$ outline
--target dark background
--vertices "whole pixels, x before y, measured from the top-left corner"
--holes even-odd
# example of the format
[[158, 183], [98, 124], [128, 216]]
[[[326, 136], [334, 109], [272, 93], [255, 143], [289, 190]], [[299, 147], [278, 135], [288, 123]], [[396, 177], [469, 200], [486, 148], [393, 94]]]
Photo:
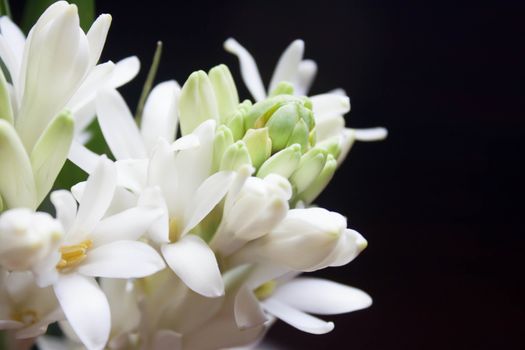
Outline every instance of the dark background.
[[[316, 274], [366, 290], [374, 299], [374, 305], [369, 309], [346, 315], [324, 317], [336, 322], [336, 329], [329, 335], [313, 336], [279, 323], [270, 331], [269, 340], [288, 349], [525, 349], [525, 292], [523, 262], [524, 240], [521, 229], [523, 144], [524, 124], [523, 73], [524, 11], [514, 2], [467, 5], [452, 5], [437, 1], [410, 4], [385, 0], [370, 1], [261, 1], [199, 2], [146, 1], [144, 5], [129, 1], [97, 1], [98, 12], [112, 13], [113, 22], [103, 58], [117, 60], [132, 54], [138, 55], [143, 64], [141, 74], [130, 84], [121, 89], [132, 106], [136, 104], [157, 40], [162, 40], [165, 48], [157, 81], [174, 78], [181, 84], [192, 71], [224, 63], [229, 65], [239, 85], [243, 87], [236, 58], [222, 50], [222, 42], [232, 35], [254, 55], [267, 84], [279, 55], [293, 39], [302, 38], [306, 43], [306, 57], [316, 60], [320, 70], [311, 92], [320, 93], [336, 87], [343, 87], [351, 98], [353, 111], [347, 116], [347, 125], [354, 127], [386, 126], [390, 135], [385, 142], [357, 144], [318, 203], [347, 216], [351, 227], [363, 233], [370, 245], [359, 258], [346, 267], [328, 269]], [[245, 89], [240, 89], [243, 98], [250, 97]]]

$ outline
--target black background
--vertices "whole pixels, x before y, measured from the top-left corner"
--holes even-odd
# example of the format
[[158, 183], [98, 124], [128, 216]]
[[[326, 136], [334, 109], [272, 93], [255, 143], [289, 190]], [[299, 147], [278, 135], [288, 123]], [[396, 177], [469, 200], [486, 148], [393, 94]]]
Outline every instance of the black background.
[[[353, 127], [386, 126], [390, 135], [385, 142], [356, 144], [345, 163], [317, 203], [349, 217], [349, 225], [362, 233], [369, 240], [369, 247], [359, 258], [346, 267], [328, 269], [316, 274], [366, 290], [374, 299], [374, 305], [369, 309], [346, 315], [324, 317], [336, 322], [336, 329], [328, 335], [314, 336], [300, 332], [280, 322], [270, 331], [269, 340], [288, 349], [525, 349], [525, 301], [523, 250], [525, 241], [521, 227], [523, 143], [524, 125], [523, 73], [524, 13], [517, 3], [505, 2], [489, 4], [447, 4], [441, 1], [407, 3], [384, 0], [380, 1], [251, 1], [209, 2], [139, 1], [98, 1], [97, 10], [113, 14], [113, 23], [103, 57], [114, 61], [132, 54], [138, 55], [143, 64], [140, 76], [122, 90], [132, 107], [136, 104], [157, 40], [162, 40], [165, 48], [157, 81], [175, 78], [181, 84], [192, 71], [224, 63], [229, 65], [239, 85], [243, 87], [236, 58], [222, 50], [222, 42], [232, 35], [254, 55], [267, 84], [280, 54], [293, 39], [302, 38], [306, 43], [306, 57], [316, 60], [320, 70], [310, 93], [320, 93], [338, 87], [343, 87], [351, 98], [352, 110], [346, 124]], [[240, 89], [243, 98], [250, 97], [245, 89]]]

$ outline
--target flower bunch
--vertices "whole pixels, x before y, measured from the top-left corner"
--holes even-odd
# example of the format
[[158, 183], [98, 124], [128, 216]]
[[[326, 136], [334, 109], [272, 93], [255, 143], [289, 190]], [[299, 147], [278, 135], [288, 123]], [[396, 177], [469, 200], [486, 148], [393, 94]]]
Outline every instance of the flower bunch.
[[[112, 19], [107, 15], [100, 15], [86, 34], [80, 29], [76, 6], [60, 0], [49, 7], [26, 36], [6, 17], [0, 18], [0, 57], [6, 69], [0, 72], [0, 165], [0, 288], [0, 329], [8, 330], [9, 342], [21, 348], [36, 341], [41, 349], [73, 348], [102, 349], [219, 349], [255, 345], [277, 318], [305, 332], [320, 334], [331, 331], [334, 325], [310, 314], [329, 315], [357, 310], [370, 306], [371, 298], [360, 290], [317, 278], [298, 276], [302, 273], [350, 263], [368, 244], [361, 234], [347, 227], [346, 217], [311, 204], [324, 189], [356, 140], [371, 141], [386, 137], [385, 128], [359, 130], [346, 128], [343, 115], [350, 111], [349, 99], [342, 90], [306, 97], [317, 70], [314, 61], [303, 59], [304, 43], [298, 39], [288, 47], [279, 60], [267, 91], [263, 85], [253, 58], [234, 38], [225, 41], [225, 49], [239, 57], [242, 77], [254, 99], [240, 101], [231, 71], [224, 65], [192, 73], [182, 86], [172, 80], [158, 84], [150, 91], [139, 119], [134, 117], [117, 88], [136, 76], [139, 61], [133, 57], [114, 63], [97, 64]], [[50, 191], [67, 157], [90, 176], [69, 189]], [[112, 157], [96, 154], [83, 145], [89, 137], [85, 129], [96, 116]], [[42, 336], [52, 322], [58, 322], [66, 338]], [[55, 210], [55, 216], [35, 210], [48, 195]]]

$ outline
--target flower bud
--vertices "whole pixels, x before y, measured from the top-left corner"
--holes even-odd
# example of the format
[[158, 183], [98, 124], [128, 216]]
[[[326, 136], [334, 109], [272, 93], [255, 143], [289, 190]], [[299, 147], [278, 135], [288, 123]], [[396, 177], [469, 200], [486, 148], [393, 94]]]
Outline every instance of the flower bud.
[[325, 164], [322, 170], [312, 183], [302, 192], [296, 197], [300, 200], [307, 204], [312, 202], [324, 189], [328, 184], [332, 178], [334, 174], [337, 167], [337, 162], [332, 154], [328, 154], [326, 160]]
[[226, 119], [225, 124], [232, 132], [233, 138], [234, 136], [234, 141], [240, 140], [244, 136], [245, 132], [244, 121], [245, 117], [252, 105], [251, 101], [245, 100], [237, 106], [236, 110]]
[[312, 149], [302, 156], [295, 172], [291, 175], [290, 180], [295, 189], [295, 193], [297, 194], [302, 192], [308, 188], [320, 174], [325, 164], [326, 158], [325, 151], [316, 147]]
[[227, 147], [222, 158], [220, 165], [220, 171], [234, 171], [238, 169], [243, 165], [247, 164], [251, 164], [251, 161], [249, 153], [245, 143], [242, 141], [238, 141]]
[[301, 157], [301, 148], [299, 144], [294, 144], [276, 153], [264, 162], [259, 169], [257, 173], [257, 177], [263, 178], [270, 174], [278, 174], [288, 179], [296, 169], [299, 164]]
[[217, 129], [216, 134], [214, 139], [213, 156], [212, 171], [214, 172], [218, 170], [224, 153], [229, 146], [233, 144], [233, 138], [232, 133], [230, 129], [224, 125], [220, 125]]
[[366, 240], [356, 232], [346, 228], [346, 219], [340, 214], [320, 208], [310, 208], [306, 209], [295, 209], [289, 210], [285, 218], [269, 233], [260, 238], [249, 243], [232, 257], [233, 264], [252, 262], [266, 262], [270, 261], [275, 264], [281, 265], [296, 271], [312, 271], [333, 265], [346, 263], [355, 257], [366, 245]]
[[63, 234], [63, 228], [59, 221], [48, 214], [43, 212], [34, 212], [25, 208], [19, 208], [4, 212], [0, 218], [0, 265], [8, 270], [15, 271], [28, 270], [57, 250]]
[[209, 119], [219, 120], [219, 109], [213, 87], [211, 82], [207, 75], [204, 71], [198, 71], [191, 74], [182, 88], [179, 103], [179, 117], [182, 135], [190, 134], [198, 125]]
[[238, 93], [232, 76], [227, 66], [222, 64], [211, 69], [208, 75], [214, 90], [216, 98], [221, 122], [224, 122], [236, 109], [239, 103]]
[[293, 95], [294, 93], [294, 88], [292, 84], [288, 83], [289, 82], [281, 81], [270, 94], [269, 97], [271, 97], [279, 95]]
[[271, 154], [272, 146], [272, 142], [269, 136], [268, 128], [261, 128], [259, 129], [249, 129], [246, 133], [243, 139], [248, 149], [252, 163], [255, 168], [259, 168], [265, 160], [269, 158]]

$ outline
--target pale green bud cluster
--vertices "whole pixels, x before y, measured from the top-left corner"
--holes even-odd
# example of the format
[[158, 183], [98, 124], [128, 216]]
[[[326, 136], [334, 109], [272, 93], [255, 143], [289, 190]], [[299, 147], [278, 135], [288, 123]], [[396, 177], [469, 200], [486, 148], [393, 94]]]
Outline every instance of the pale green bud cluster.
[[204, 121], [210, 119], [216, 120], [218, 125], [215, 136], [212, 171], [237, 170], [242, 166], [248, 164], [256, 168], [256, 176], [263, 178], [270, 174], [278, 174], [290, 180], [295, 190], [291, 202], [301, 201], [309, 203], [323, 190], [333, 175], [337, 166], [337, 160], [341, 152], [341, 141], [338, 136], [316, 144], [315, 120], [311, 101], [306, 97], [293, 95], [293, 85], [282, 81], [266, 99], [253, 104], [248, 100], [239, 103], [238, 93], [230, 72], [224, 64], [211, 69], [208, 74], [202, 71], [192, 73], [182, 88], [179, 111], [182, 134], [188, 134]]

